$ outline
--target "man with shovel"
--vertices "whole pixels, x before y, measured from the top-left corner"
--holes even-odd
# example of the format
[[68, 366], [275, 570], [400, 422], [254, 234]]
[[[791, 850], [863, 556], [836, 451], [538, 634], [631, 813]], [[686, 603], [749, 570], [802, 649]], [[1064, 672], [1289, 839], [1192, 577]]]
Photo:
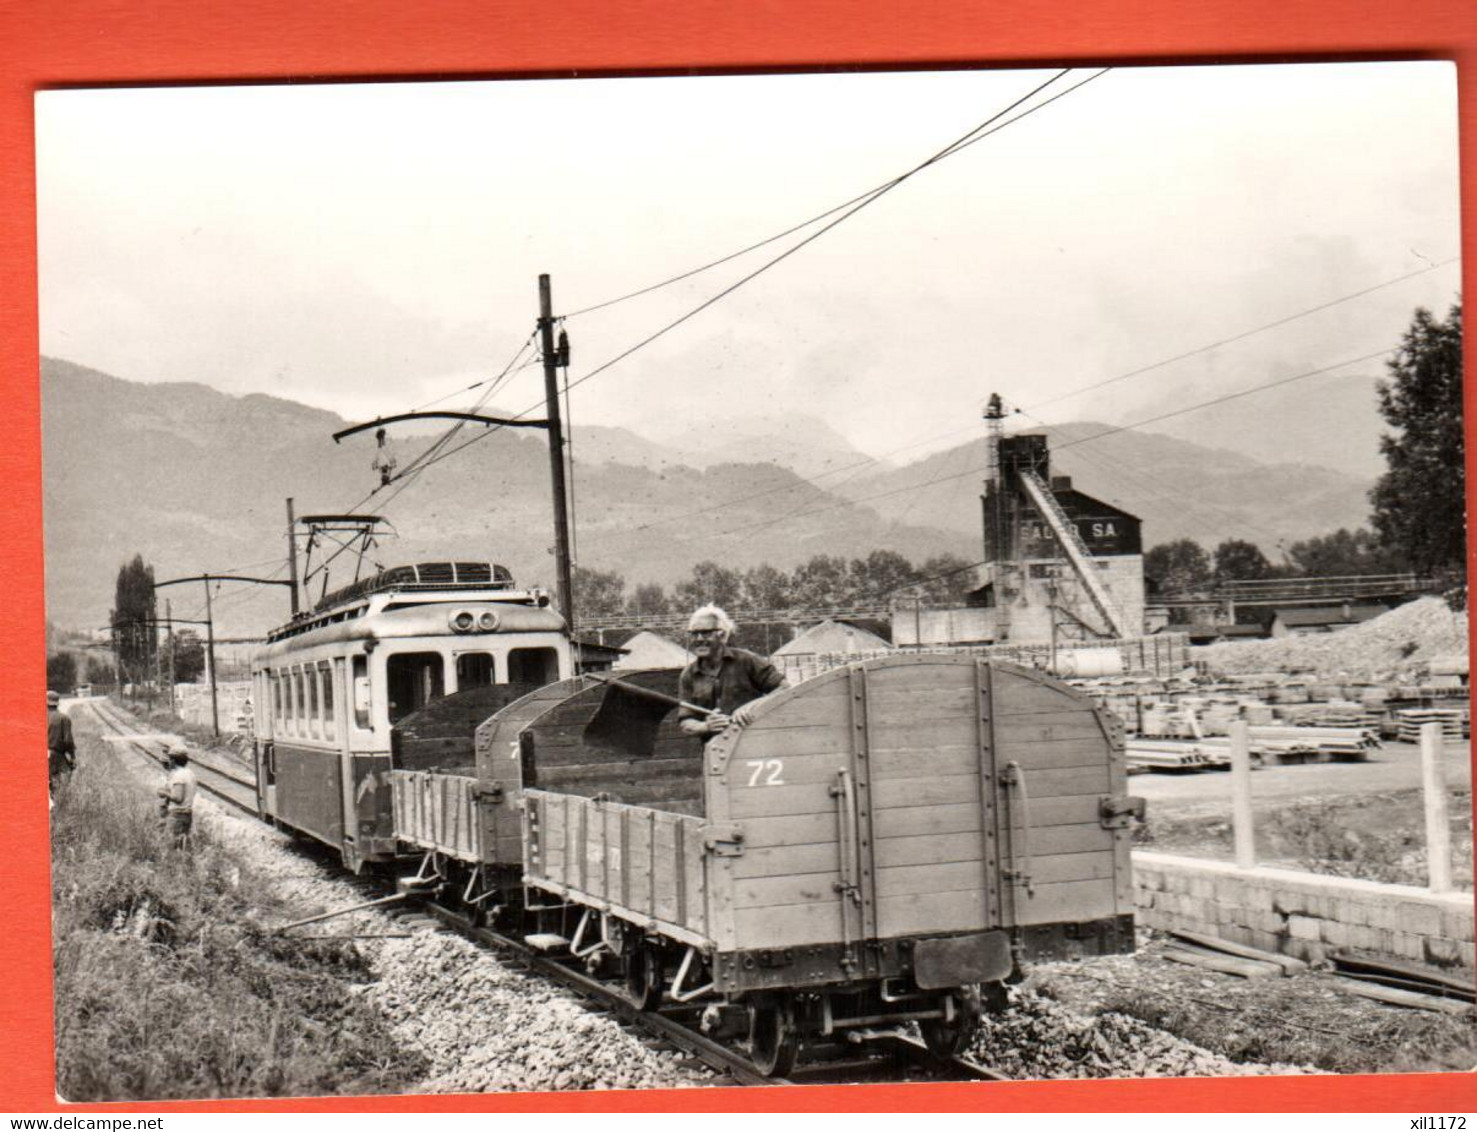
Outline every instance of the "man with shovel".
[[[680, 727], [684, 733], [708, 740], [732, 725], [744, 726], [750, 721], [754, 702], [786, 686], [784, 677], [769, 661], [749, 651], [730, 646], [728, 642], [734, 630], [734, 623], [722, 609], [710, 604], [695, 610], [688, 624], [689, 648], [696, 658], [682, 672], [679, 682], [679, 698], [685, 703], [679, 710]], [[692, 705], [710, 710], [709, 714], [698, 711]]]

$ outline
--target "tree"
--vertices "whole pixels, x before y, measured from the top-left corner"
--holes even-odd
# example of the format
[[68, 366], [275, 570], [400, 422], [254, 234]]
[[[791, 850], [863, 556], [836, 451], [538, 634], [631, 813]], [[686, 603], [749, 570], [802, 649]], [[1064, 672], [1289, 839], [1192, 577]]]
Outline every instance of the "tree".
[[1257, 580], [1273, 577], [1277, 570], [1257, 545], [1244, 540], [1228, 539], [1219, 544], [1214, 551], [1214, 576], [1216, 581]]
[[625, 580], [619, 573], [602, 571], [581, 566], [574, 566], [571, 581], [577, 601], [576, 606], [577, 616], [598, 616], [617, 615], [623, 612], [625, 605]]
[[1421, 572], [1463, 569], [1465, 549], [1465, 499], [1462, 400], [1462, 306], [1455, 304], [1444, 322], [1437, 322], [1425, 308], [1418, 308], [1394, 358], [1386, 363], [1391, 380], [1378, 384], [1379, 411], [1396, 433], [1382, 435], [1380, 446], [1389, 468], [1369, 494], [1373, 508], [1371, 521], [1380, 544]]
[[838, 556], [816, 555], [794, 570], [790, 605], [795, 608], [822, 608], [843, 605], [851, 600], [852, 588], [845, 559]]
[[646, 616], [664, 615], [670, 611], [670, 603], [662, 586], [658, 583], [644, 583], [637, 586], [626, 606], [626, 612], [631, 615]]
[[1293, 543], [1287, 549], [1288, 557], [1300, 574], [1312, 577], [1333, 577], [1397, 572], [1409, 567], [1393, 548], [1382, 546], [1376, 536], [1367, 530], [1341, 529], [1333, 533]]
[[917, 580], [918, 574], [908, 559], [893, 550], [874, 550], [864, 559], [853, 559], [849, 569], [854, 600], [863, 603], [885, 603], [895, 593]]
[[712, 561], [703, 561], [694, 566], [691, 578], [676, 585], [674, 592], [675, 601], [679, 608], [690, 610], [707, 603], [715, 604], [727, 610], [738, 607], [742, 594], [742, 577], [736, 570], [724, 567]]
[[1184, 538], [1152, 547], [1144, 556], [1144, 574], [1159, 583], [1161, 591], [1172, 592], [1197, 588], [1210, 581], [1212, 574], [1210, 560], [1203, 548], [1192, 539]]
[[69, 652], [58, 652], [47, 655], [47, 688], [63, 693], [72, 692], [76, 685], [77, 664], [75, 656]]
[[141, 682], [152, 677], [156, 654], [156, 608], [153, 568], [145, 565], [141, 555], [136, 554], [133, 560], [120, 568], [115, 585], [115, 604], [110, 618], [120, 664], [126, 681]]
[[86, 661], [85, 672], [85, 681], [90, 684], [97, 685], [112, 685], [117, 682], [116, 671], [111, 660], [98, 656], [89, 656]]
[[786, 573], [764, 562], [746, 571], [743, 576], [743, 606], [748, 609], [767, 610], [784, 609], [789, 605], [791, 587], [790, 578]]
[[182, 630], [174, 636], [174, 678], [177, 683], [194, 683], [204, 674], [206, 663], [206, 656], [204, 644], [196, 633], [190, 630]]
[[927, 601], [943, 603], [962, 603], [969, 592], [976, 588], [977, 580], [974, 564], [957, 555], [946, 553], [930, 557], [923, 562], [917, 571], [922, 597]]

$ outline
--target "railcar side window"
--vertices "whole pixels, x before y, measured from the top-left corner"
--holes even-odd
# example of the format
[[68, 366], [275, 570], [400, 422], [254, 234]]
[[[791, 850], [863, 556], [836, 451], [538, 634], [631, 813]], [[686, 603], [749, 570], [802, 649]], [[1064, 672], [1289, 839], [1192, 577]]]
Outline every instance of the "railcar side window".
[[304, 668], [303, 677], [306, 696], [304, 727], [305, 734], [315, 738], [321, 738], [321, 724], [318, 709], [318, 676], [315, 666], [309, 665]]
[[355, 726], [361, 730], [370, 730], [372, 726], [370, 717], [371, 705], [371, 691], [368, 673], [368, 657], [356, 654], [353, 658], [352, 671], [352, 693]]
[[293, 731], [300, 737], [305, 736], [307, 732], [306, 719], [306, 700], [302, 668], [296, 665], [292, 674], [293, 694]]
[[461, 691], [480, 686], [490, 685], [494, 683], [494, 664], [492, 654], [483, 652], [459, 654], [456, 658], [457, 688]]
[[[319, 663], [323, 722], [323, 738], [331, 740], [336, 739], [335, 698], [335, 670], [327, 660]], [[337, 661], [338, 671], [342, 671], [342, 661]]]
[[515, 649], [508, 654], [508, 667], [507, 682], [512, 683], [528, 683], [541, 685], [551, 683], [558, 679], [558, 655], [556, 649], [544, 647]]
[[438, 653], [398, 653], [388, 658], [386, 668], [389, 705], [388, 717], [391, 724], [424, 706], [433, 699], [444, 696], [444, 676], [442, 656]]

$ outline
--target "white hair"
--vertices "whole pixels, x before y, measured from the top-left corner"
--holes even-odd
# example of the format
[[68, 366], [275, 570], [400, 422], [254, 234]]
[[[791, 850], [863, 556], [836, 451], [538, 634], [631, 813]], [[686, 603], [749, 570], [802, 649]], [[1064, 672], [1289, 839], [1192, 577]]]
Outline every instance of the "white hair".
[[709, 603], [695, 610], [689, 621], [689, 629], [693, 621], [701, 617], [712, 617], [717, 623], [717, 627], [728, 636], [732, 635], [736, 628], [735, 623], [726, 612], [715, 604]]

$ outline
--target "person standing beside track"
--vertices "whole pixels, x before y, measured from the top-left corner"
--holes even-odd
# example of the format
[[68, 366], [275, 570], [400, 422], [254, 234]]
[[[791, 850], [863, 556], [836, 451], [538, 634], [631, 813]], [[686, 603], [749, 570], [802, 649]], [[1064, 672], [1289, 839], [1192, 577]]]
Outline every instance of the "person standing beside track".
[[188, 753], [183, 746], [176, 744], [169, 749], [168, 755], [172, 768], [165, 784], [156, 791], [161, 799], [161, 815], [176, 848], [184, 848], [188, 845], [193, 821], [193, 804], [197, 788], [196, 776], [188, 764]]
[[767, 660], [752, 652], [727, 644], [734, 630], [734, 623], [722, 609], [710, 604], [695, 610], [688, 624], [689, 647], [695, 658], [683, 671], [679, 680], [679, 699], [713, 711], [706, 716], [685, 706], [679, 710], [679, 724], [684, 733], [709, 740], [731, 725], [745, 726], [750, 720], [754, 703], [786, 686], [784, 676]]
[[76, 763], [76, 749], [70, 719], [60, 709], [60, 694], [53, 690], [47, 690], [48, 773], [50, 794], [54, 797], [59, 781], [64, 785], [69, 782]]

